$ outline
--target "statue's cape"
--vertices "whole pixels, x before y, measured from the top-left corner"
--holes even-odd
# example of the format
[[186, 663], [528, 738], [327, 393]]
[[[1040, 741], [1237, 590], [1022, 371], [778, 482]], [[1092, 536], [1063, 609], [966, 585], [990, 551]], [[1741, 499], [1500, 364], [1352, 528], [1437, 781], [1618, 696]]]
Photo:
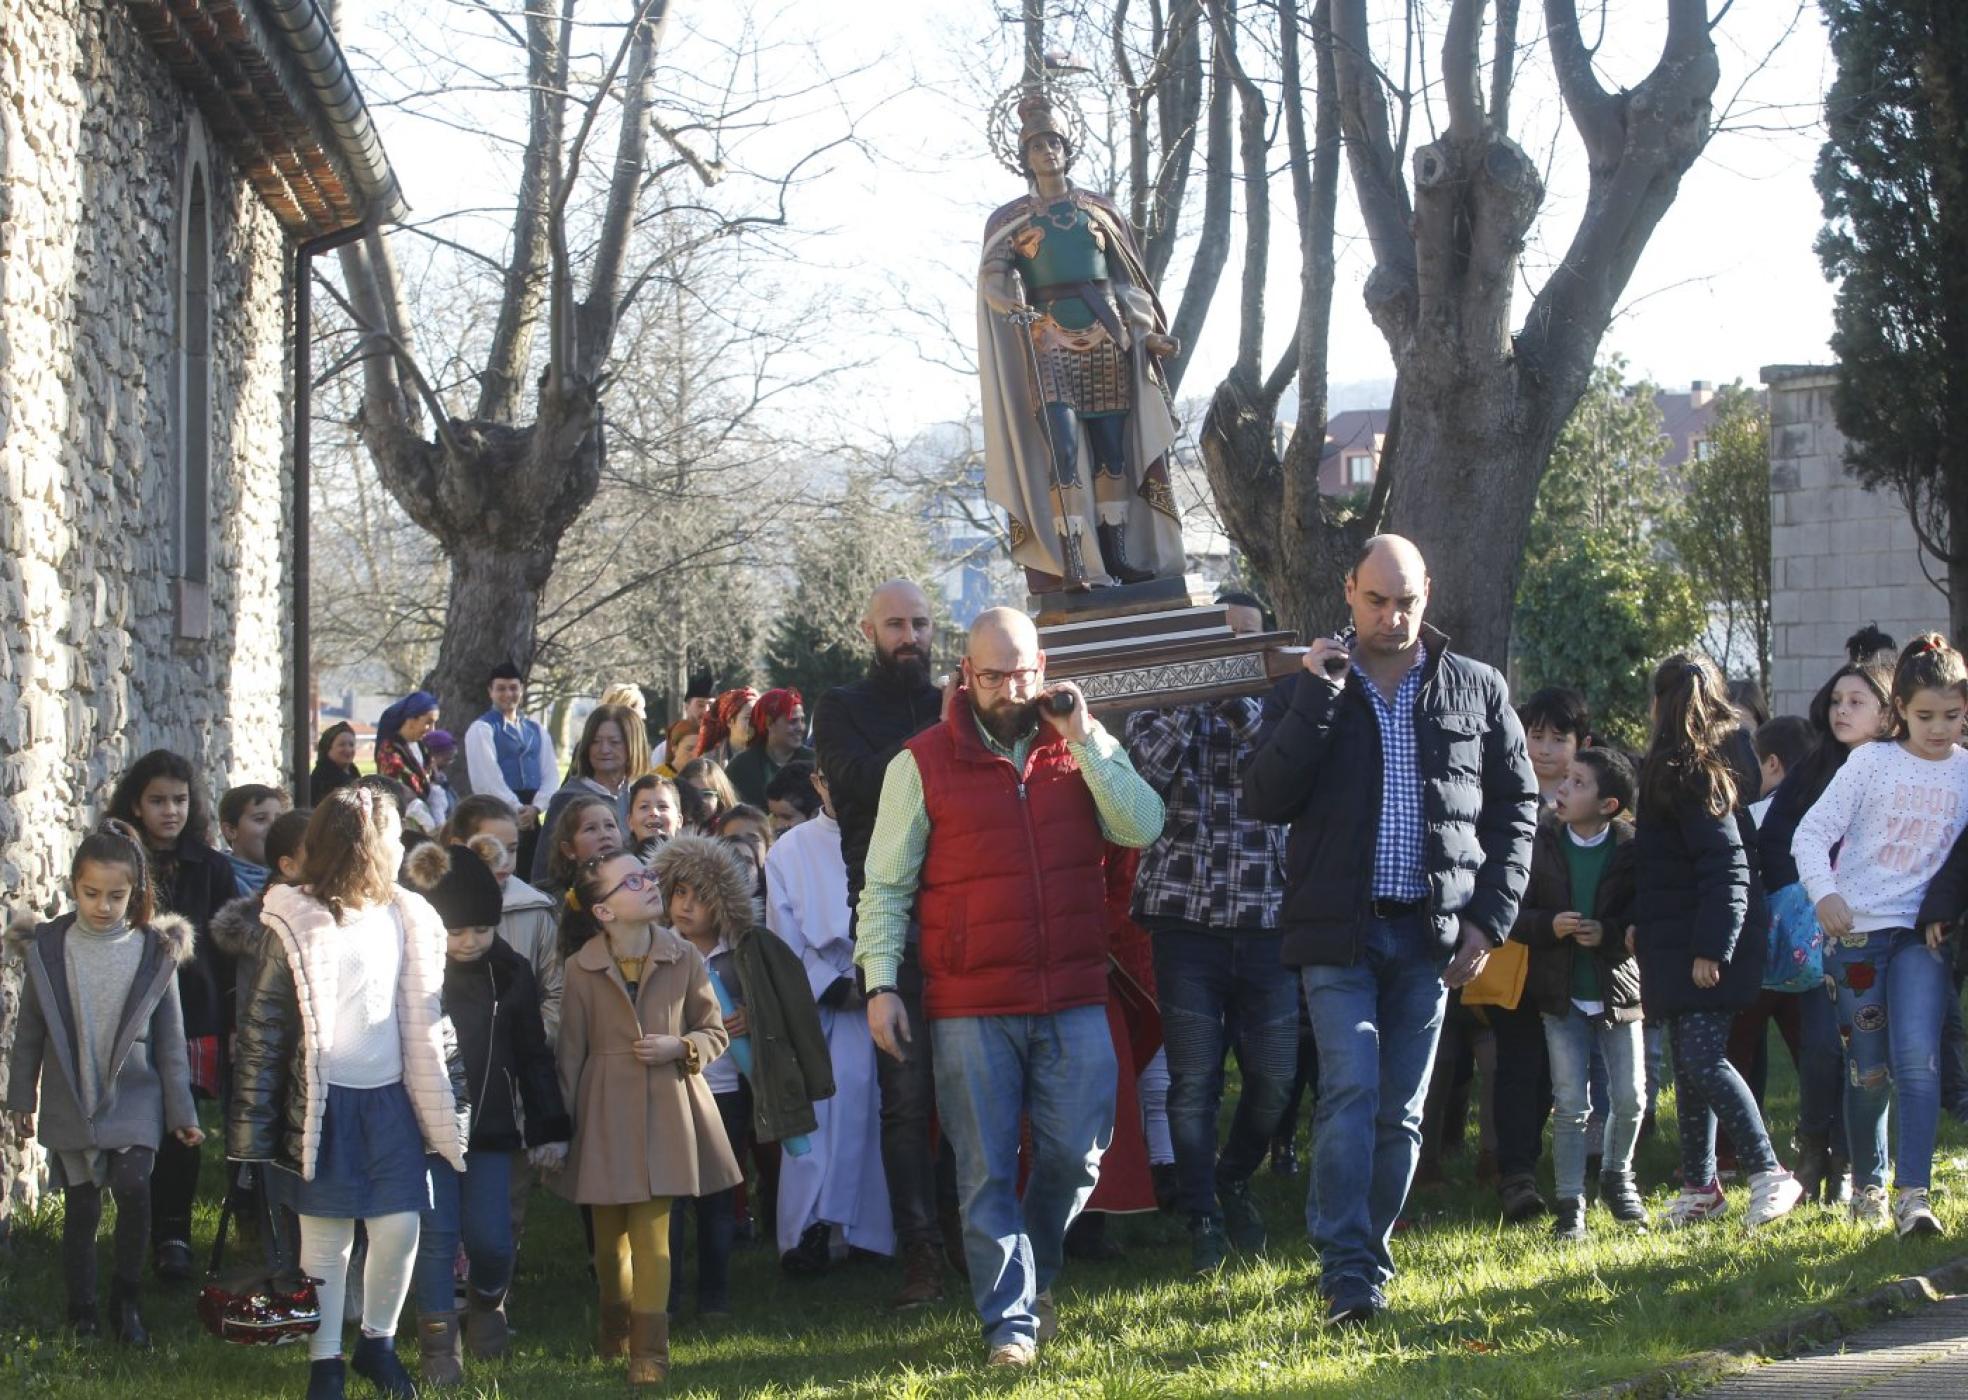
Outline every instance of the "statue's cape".
[[[1009, 514], [1013, 561], [1044, 574], [1061, 577], [1060, 518], [1053, 499], [1050, 454], [1032, 393], [1029, 339], [999, 308], [1024, 302], [1010, 250], [1012, 237], [1031, 220], [1032, 200], [1023, 196], [1002, 206], [987, 219], [976, 297], [987, 497]], [[1126, 348], [1133, 388], [1127, 449], [1134, 489], [1127, 521], [1129, 561], [1162, 577], [1180, 577], [1187, 561], [1169, 479], [1167, 458], [1177, 433], [1163, 388], [1141, 341], [1146, 332], [1166, 333], [1167, 322], [1129, 223], [1110, 199], [1074, 187], [1069, 196], [1107, 234], [1111, 287], [1132, 343]], [[1090, 515], [1069, 523], [1090, 540], [1085, 559], [1095, 585], [1114, 582], [1099, 570], [1100, 554], [1091, 544], [1094, 522]], [[1091, 451], [1081, 429], [1078, 457], [1083, 509], [1091, 513]]]

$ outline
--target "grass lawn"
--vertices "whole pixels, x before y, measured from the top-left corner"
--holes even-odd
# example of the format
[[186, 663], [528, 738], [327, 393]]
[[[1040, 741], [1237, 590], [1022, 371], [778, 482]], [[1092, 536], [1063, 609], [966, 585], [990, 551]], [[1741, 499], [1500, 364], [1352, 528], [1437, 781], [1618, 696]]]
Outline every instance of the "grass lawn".
[[[671, 1392], [682, 1395], [905, 1396], [980, 1393], [1027, 1396], [1329, 1395], [1550, 1397], [1615, 1381], [1968, 1252], [1968, 1131], [1944, 1124], [1936, 1207], [1950, 1235], [1903, 1245], [1890, 1236], [1862, 1235], [1825, 1211], [1809, 1210], [1752, 1237], [1735, 1218], [1670, 1237], [1625, 1235], [1599, 1210], [1587, 1245], [1555, 1246], [1542, 1226], [1504, 1227], [1458, 1162], [1448, 1185], [1412, 1200], [1413, 1225], [1398, 1238], [1391, 1315], [1365, 1336], [1322, 1334], [1303, 1224], [1303, 1182], [1260, 1175], [1258, 1186], [1275, 1238], [1269, 1256], [1200, 1281], [1186, 1275], [1186, 1232], [1161, 1216], [1123, 1222], [1128, 1257], [1109, 1265], [1070, 1264], [1059, 1290], [1062, 1333], [1027, 1375], [986, 1373], [974, 1317], [962, 1301], [898, 1318], [881, 1309], [897, 1275], [885, 1264], [850, 1264], [817, 1281], [787, 1279], [762, 1248], [741, 1251], [734, 1277], [737, 1319], [708, 1326], [686, 1316], [675, 1324]], [[119, 1398], [298, 1396], [306, 1365], [298, 1347], [251, 1353], [206, 1339], [191, 1314], [191, 1289], [152, 1292], [146, 1311], [158, 1348], [137, 1358], [106, 1342], [77, 1346], [60, 1334], [59, 1211], [51, 1205], [15, 1229], [12, 1255], [0, 1256], [0, 1395]], [[541, 1196], [530, 1219], [511, 1311], [519, 1335], [511, 1358], [476, 1370], [461, 1396], [619, 1396], [621, 1371], [591, 1357], [592, 1295], [573, 1209]], [[1641, 1177], [1658, 1208], [1674, 1163], [1671, 1100], [1662, 1100], [1661, 1135], [1642, 1149]], [[1770, 1108], [1784, 1135], [1795, 1118], [1788, 1058], [1773, 1038]], [[350, 1395], [372, 1393], [352, 1377]], [[1746, 1193], [1730, 1192], [1738, 1216]]]

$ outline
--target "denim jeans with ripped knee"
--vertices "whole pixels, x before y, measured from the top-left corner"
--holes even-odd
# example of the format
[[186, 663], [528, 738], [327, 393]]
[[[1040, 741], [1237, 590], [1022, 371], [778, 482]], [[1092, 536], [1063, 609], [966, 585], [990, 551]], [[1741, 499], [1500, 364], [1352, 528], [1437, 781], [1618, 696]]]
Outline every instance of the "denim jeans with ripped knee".
[[1940, 1110], [1939, 1049], [1951, 981], [1944, 955], [1928, 948], [1923, 936], [1913, 929], [1885, 929], [1826, 939], [1825, 968], [1835, 984], [1840, 1032], [1846, 1044], [1848, 1084], [1844, 1102], [1855, 1186], [1884, 1185], [1888, 1101], [1897, 1089], [1899, 1129], [1893, 1164], [1895, 1186], [1928, 1188]]

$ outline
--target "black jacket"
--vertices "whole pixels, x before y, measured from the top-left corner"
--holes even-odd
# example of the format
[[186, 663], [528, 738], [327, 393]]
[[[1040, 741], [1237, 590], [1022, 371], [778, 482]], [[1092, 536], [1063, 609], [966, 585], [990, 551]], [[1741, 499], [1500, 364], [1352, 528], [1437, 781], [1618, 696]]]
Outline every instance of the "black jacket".
[[[1633, 830], [1625, 820], [1616, 821], [1608, 831], [1615, 848], [1599, 883], [1592, 910], [1579, 910], [1572, 899], [1570, 867], [1564, 848], [1564, 823], [1553, 816], [1541, 822], [1534, 846], [1528, 884], [1511, 938], [1531, 948], [1525, 994], [1541, 1013], [1562, 1017], [1571, 1012], [1572, 978], [1576, 957], [1591, 956], [1598, 958], [1608, 1014], [1617, 1022], [1641, 1019], [1640, 975], [1637, 963], [1627, 950], [1625, 935], [1635, 891]], [[1596, 950], [1585, 950], [1569, 938], [1559, 939], [1552, 930], [1557, 914], [1579, 912], [1605, 925], [1605, 938]]]
[[[209, 935], [212, 918], [238, 895], [237, 877], [227, 856], [188, 836], [180, 838], [175, 855], [164, 857], [172, 866], [168, 889], [162, 891], [161, 910], [179, 915], [191, 923], [197, 934], [193, 958], [178, 969], [179, 991], [187, 1039], [229, 1035], [234, 1023], [235, 961], [215, 944]], [[159, 860], [153, 852], [153, 869]]]
[[864, 864], [877, 812], [886, 768], [908, 739], [939, 722], [943, 698], [939, 689], [926, 683], [912, 688], [877, 669], [864, 679], [829, 691], [821, 697], [814, 712], [813, 741], [821, 771], [826, 775], [841, 834], [842, 853], [846, 863], [850, 907], [856, 905], [864, 879]]
[[[1720, 819], [1690, 804], [1655, 811], [1642, 801], [1636, 822], [1634, 923], [1645, 1010], [1650, 1019], [1699, 1010], [1739, 1010], [1752, 1004], [1761, 993], [1767, 949], [1768, 914], [1762, 885], [1756, 828], [1744, 805]], [[1741, 794], [1756, 793], [1757, 762], [1747, 736], [1739, 732], [1728, 753]], [[1723, 977], [1715, 988], [1697, 988], [1692, 979], [1692, 961], [1699, 956], [1723, 963]]]
[[508, 1151], [571, 1139], [571, 1121], [562, 1102], [554, 1052], [546, 1039], [535, 980], [527, 960], [502, 940], [495, 937], [483, 958], [470, 962], [446, 960], [443, 995], [445, 1012], [454, 1026], [472, 1110], [470, 1148], [474, 1151]]
[[[1288, 822], [1286, 889], [1279, 923], [1287, 965], [1348, 965], [1357, 960], [1369, 912], [1383, 778], [1379, 724], [1363, 678], [1355, 671], [1340, 690], [1306, 673], [1286, 680], [1269, 696], [1257, 745], [1243, 771], [1245, 814], [1262, 821]], [[1428, 658], [1415, 713], [1417, 757], [1422, 782], [1427, 900], [1439, 949], [1448, 953], [1459, 940], [1458, 920], [1466, 918], [1499, 944], [1510, 932], [1528, 876], [1539, 794], [1522, 733], [1501, 674], [1485, 664], [1453, 654], [1441, 632], [1423, 626]]]

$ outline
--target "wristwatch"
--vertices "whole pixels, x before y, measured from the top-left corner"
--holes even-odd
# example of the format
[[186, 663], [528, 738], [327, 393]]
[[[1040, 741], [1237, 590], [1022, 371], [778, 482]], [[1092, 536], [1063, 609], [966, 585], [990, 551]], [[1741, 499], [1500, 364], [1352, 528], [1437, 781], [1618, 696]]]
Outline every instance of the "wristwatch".
[[892, 984], [885, 984], [865, 989], [864, 1000], [871, 1000], [877, 996], [885, 994], [899, 995], [899, 988]]

